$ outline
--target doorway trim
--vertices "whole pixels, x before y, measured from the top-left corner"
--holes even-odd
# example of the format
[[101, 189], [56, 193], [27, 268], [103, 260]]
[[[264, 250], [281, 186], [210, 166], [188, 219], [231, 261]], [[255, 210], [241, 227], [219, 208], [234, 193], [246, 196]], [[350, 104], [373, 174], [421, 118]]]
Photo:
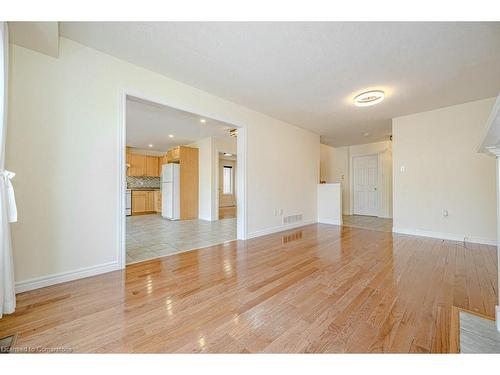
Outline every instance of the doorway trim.
[[381, 169], [380, 157], [379, 153], [369, 153], [367, 154], [360, 154], [352, 155], [349, 160], [350, 164], [349, 169], [350, 177], [349, 181], [350, 215], [354, 215], [355, 208], [354, 203], [354, 159], [360, 157], [375, 156], [377, 159], [377, 210], [376, 208], [377, 213], [376, 217], [380, 217], [380, 208], [381, 192], [380, 185], [381, 181], [380, 177]]
[[237, 240], [244, 240], [248, 239], [247, 198], [247, 132], [246, 125], [213, 113], [210, 113], [195, 107], [187, 107], [178, 103], [175, 98], [160, 97], [149, 95], [134, 89], [128, 88], [124, 88], [119, 91], [118, 100], [118, 108], [119, 112], [118, 121], [118, 171], [117, 198], [117, 252], [118, 268], [123, 270], [126, 266], [126, 227], [125, 204], [126, 168], [126, 106], [127, 96], [130, 96], [161, 105], [192, 113], [203, 117], [210, 118], [230, 124], [238, 128], [237, 145], [237, 168], [239, 172], [236, 181], [239, 194], [237, 196]]

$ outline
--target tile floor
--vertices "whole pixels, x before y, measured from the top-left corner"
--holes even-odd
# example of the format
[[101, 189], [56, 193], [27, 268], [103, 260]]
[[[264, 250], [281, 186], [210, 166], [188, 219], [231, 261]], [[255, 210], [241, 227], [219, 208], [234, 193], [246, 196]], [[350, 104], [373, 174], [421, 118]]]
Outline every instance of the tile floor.
[[343, 215], [343, 224], [344, 226], [360, 228], [364, 229], [381, 231], [388, 232], [392, 232], [392, 219], [381, 218], [369, 216], [355, 215]]
[[460, 311], [460, 353], [500, 353], [500, 332], [497, 331], [495, 321], [480, 317], [476, 315]]
[[215, 221], [194, 220], [172, 221], [164, 219], [158, 214], [151, 215], [131, 216], [126, 217], [126, 263], [130, 264], [139, 262], [172, 254], [222, 243], [236, 239], [236, 218], [232, 218]]

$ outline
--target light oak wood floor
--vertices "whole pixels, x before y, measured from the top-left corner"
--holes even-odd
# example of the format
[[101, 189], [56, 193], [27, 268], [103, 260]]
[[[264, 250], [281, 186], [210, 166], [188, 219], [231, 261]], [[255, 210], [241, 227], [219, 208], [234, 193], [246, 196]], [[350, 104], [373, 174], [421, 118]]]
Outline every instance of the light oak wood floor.
[[219, 207], [219, 219], [225, 219], [232, 218], [236, 218], [237, 214], [237, 207], [235, 206], [229, 206], [227, 207]]
[[437, 240], [348, 227], [315, 224], [296, 230], [248, 240], [233, 242], [131, 265], [124, 270], [19, 294], [17, 312], [0, 320], [0, 337], [18, 332], [17, 347], [62, 347], [78, 352], [352, 352], [448, 352], [451, 305], [455, 305], [492, 316], [497, 302], [496, 251], [494, 247]]
[[392, 219], [382, 218], [370, 216], [356, 215], [343, 215], [343, 226], [354, 227], [371, 230], [376, 230], [388, 232], [392, 232], [392, 227], [393, 223]]

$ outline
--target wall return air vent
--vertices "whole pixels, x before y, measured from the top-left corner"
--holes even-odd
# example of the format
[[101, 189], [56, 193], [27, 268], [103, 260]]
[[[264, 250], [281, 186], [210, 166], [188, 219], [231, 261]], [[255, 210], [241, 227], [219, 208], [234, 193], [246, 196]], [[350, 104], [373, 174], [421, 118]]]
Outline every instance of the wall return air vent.
[[284, 216], [283, 219], [283, 223], [285, 224], [289, 224], [302, 221], [303, 219], [302, 214], [296, 214], [298, 215], [294, 215]]

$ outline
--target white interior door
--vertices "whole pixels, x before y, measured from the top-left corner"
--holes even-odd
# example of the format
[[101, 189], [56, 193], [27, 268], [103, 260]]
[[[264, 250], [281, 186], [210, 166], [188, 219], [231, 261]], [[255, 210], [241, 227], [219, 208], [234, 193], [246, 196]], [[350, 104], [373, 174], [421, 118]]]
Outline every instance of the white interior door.
[[377, 216], [378, 214], [378, 193], [377, 189], [378, 177], [378, 159], [377, 155], [372, 155], [368, 156], [353, 157], [353, 172], [354, 176], [353, 183], [353, 193], [354, 214], [362, 215]]

